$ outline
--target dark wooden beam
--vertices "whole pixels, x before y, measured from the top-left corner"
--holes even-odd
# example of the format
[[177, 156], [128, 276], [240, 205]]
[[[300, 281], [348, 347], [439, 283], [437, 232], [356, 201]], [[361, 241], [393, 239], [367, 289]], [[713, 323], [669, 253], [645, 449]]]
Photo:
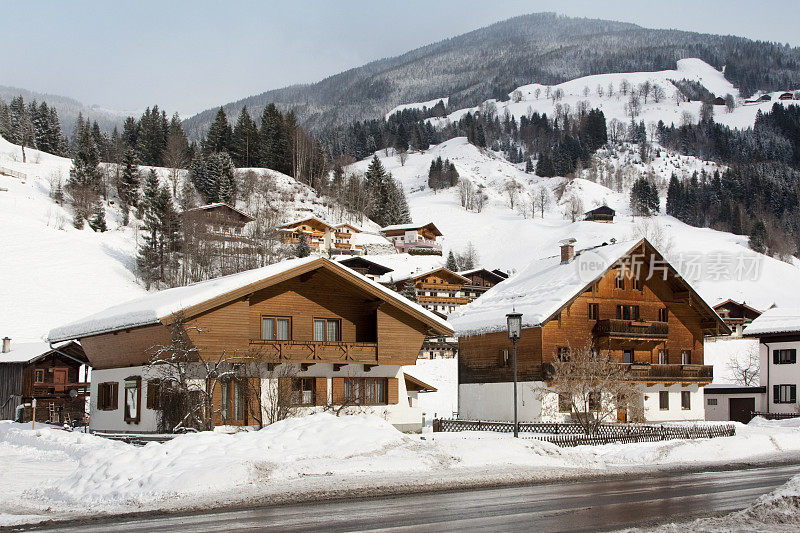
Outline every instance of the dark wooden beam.
[[306, 371], [313, 365], [317, 363], [315, 363], [301, 363], [301, 369], [302, 371]]
[[379, 365], [364, 364], [364, 372], [370, 372], [372, 368], [373, 368]]
[[336, 372], [341, 370], [347, 364], [340, 364], [334, 363], [333, 366], [333, 371]]

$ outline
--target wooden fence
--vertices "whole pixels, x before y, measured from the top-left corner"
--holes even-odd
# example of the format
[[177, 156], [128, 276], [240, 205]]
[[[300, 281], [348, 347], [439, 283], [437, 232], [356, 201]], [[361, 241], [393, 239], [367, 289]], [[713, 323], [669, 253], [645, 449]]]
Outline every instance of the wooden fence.
[[0, 167], [0, 174], [6, 175], [20, 179], [25, 180], [27, 176], [24, 173], [12, 170], [5, 167]]
[[[519, 423], [519, 432], [537, 435], [525, 437], [546, 441], [564, 447], [568, 447], [586, 444], [595, 444], [645, 442], [654, 442], [675, 439], [712, 438], [735, 435], [735, 426], [731, 424], [699, 425], [642, 425], [602, 424], [594, 435], [587, 435], [580, 425], [572, 423]], [[513, 423], [503, 422], [468, 421], [445, 419], [434, 419], [433, 424], [433, 432], [478, 431], [491, 431], [507, 433], [513, 432]]]
[[756, 412], [751, 412], [752, 416], [755, 417], [757, 416], [762, 417], [768, 420], [782, 420], [800, 417], [800, 413], [778, 413]]

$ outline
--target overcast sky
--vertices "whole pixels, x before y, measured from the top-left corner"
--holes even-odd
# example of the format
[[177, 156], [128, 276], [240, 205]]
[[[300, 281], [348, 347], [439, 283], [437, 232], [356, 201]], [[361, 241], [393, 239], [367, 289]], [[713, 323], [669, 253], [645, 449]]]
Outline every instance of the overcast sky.
[[312, 82], [378, 58], [396, 55], [425, 44], [453, 36], [514, 16], [539, 11], [555, 11], [568, 15], [632, 22], [646, 27], [682, 29], [709, 33], [737, 35], [800, 46], [800, 0], [673, 0], [655, 3], [648, 0], [543, 2], [539, 1], [407, 0], [403, 2], [300, 0], [287, 2], [245, 1], [209, 1], [137, 0], [133, 2], [32, 0], [0, 3], [3, 23], [0, 33], [0, 84], [73, 97], [87, 104], [134, 113], [154, 104], [185, 117], [202, 110], [288, 84]]

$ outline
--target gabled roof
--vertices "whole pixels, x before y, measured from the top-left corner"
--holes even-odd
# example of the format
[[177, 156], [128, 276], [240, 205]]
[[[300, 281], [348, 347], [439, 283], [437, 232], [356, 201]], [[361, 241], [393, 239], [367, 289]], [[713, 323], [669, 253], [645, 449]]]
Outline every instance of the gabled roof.
[[406, 385], [406, 389], [411, 391], [426, 392], [437, 392], [436, 388], [404, 372], [404, 378]]
[[184, 213], [213, 210], [220, 208], [225, 208], [234, 212], [238, 214], [241, 218], [246, 219], [248, 222], [256, 220], [253, 217], [243, 212], [228, 204], [221, 202], [212, 203], [192, 208], [185, 210]]
[[699, 302], [698, 309], [724, 331], [729, 332], [729, 328], [714, 311], [646, 239], [595, 246], [577, 251], [574, 260], [562, 264], [560, 255], [544, 258], [534, 262], [515, 276], [490, 289], [478, 299], [455, 310], [448, 318], [458, 336], [464, 336], [502, 331], [506, 328], [506, 314], [513, 310], [523, 314], [523, 328], [542, 326], [604, 275], [624, 258], [641, 249], [646, 249], [664, 262], [671, 277], [691, 294], [693, 302]]
[[401, 224], [391, 225], [381, 228], [380, 231], [384, 232], [402, 230], [408, 231], [409, 230], [417, 230], [425, 228], [432, 232], [437, 236], [442, 236], [442, 233], [438, 229], [433, 223], [421, 224], [416, 224], [412, 223], [410, 224]]
[[743, 331], [743, 335], [748, 336], [761, 336], [773, 334], [785, 334], [800, 333], [800, 307], [772, 307], [753, 320]]
[[335, 227], [336, 229], [344, 227], [348, 227], [353, 230], [354, 230], [359, 233], [363, 230], [351, 224], [347, 223], [340, 223], [342, 224], [337, 224]]
[[85, 337], [161, 323], [169, 323], [178, 312], [188, 318], [251, 293], [311, 271], [323, 268], [336, 274], [374, 296], [399, 308], [436, 331], [449, 334], [452, 330], [447, 322], [415, 303], [344, 266], [324, 258], [310, 257], [292, 259], [264, 267], [184, 286], [165, 290], [114, 306], [78, 321], [51, 330], [47, 339], [52, 342]]
[[503, 281], [508, 278], [502, 276], [494, 271], [491, 271], [485, 268], [471, 269], [473, 270], [461, 271], [457, 273], [462, 276], [467, 276], [482, 272], [486, 274], [493, 279], [498, 283]]
[[738, 302], [732, 299], [728, 299], [724, 301], [713, 306], [714, 309], [717, 310], [727, 305], [731, 304], [742, 307], [751, 311], [757, 314], [761, 314], [761, 311], [750, 306], [743, 302]]
[[17, 364], [22, 363], [27, 364], [32, 363], [49, 355], [57, 350], [63, 351], [72, 357], [88, 364], [88, 360], [86, 357], [82, 347], [77, 342], [72, 341], [56, 344], [52, 347], [47, 342], [19, 343], [11, 342], [11, 351], [4, 353], [0, 353], [0, 364], [9, 363], [13, 363]]
[[395, 283], [408, 280], [416, 280], [428, 276], [437, 272], [444, 271], [446, 274], [451, 275], [457, 278], [464, 283], [467, 284], [471, 281], [470, 280], [458, 273], [452, 271], [444, 267], [438, 267], [424, 272], [416, 273], [411, 273], [404, 277], [401, 277], [393, 280]]
[[326, 226], [326, 227], [331, 229], [335, 229], [335, 226], [325, 221], [315, 217], [309, 217], [294, 221], [282, 225], [278, 228], [286, 229], [291, 226], [295, 226], [302, 223], [310, 221], [315, 221], [322, 225]]
[[350, 268], [354, 268], [365, 267], [370, 269], [377, 273], [377, 275], [382, 275], [393, 271], [393, 269], [374, 261], [370, 261], [369, 258], [362, 256], [350, 256], [346, 258], [337, 259], [338, 262]]
[[615, 210], [607, 205], [603, 205], [586, 212], [584, 215], [595, 214], [606, 214], [615, 215]]

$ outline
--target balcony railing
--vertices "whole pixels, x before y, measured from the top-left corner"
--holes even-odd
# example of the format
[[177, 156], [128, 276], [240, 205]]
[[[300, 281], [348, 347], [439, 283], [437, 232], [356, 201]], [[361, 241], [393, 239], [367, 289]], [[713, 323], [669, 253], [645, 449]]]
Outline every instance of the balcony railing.
[[257, 357], [272, 362], [350, 363], [377, 364], [377, 342], [331, 342], [309, 341], [278, 341], [254, 339], [250, 341], [250, 346], [259, 351]]
[[470, 302], [470, 298], [458, 296], [434, 296], [420, 295], [416, 298], [418, 298], [419, 303], [438, 303], [445, 304], [464, 305]]
[[602, 320], [598, 320], [594, 327], [594, 335], [604, 337], [641, 338], [667, 339], [669, 333], [668, 324], [665, 322], [655, 322], [613, 319], [606, 319]]
[[[636, 363], [619, 363], [626, 370], [629, 381], [644, 382], [669, 382], [700, 383], [710, 383], [713, 378], [713, 366], [707, 365], [658, 364]], [[552, 363], [542, 363], [542, 375], [544, 380], [552, 379], [555, 371]]]

